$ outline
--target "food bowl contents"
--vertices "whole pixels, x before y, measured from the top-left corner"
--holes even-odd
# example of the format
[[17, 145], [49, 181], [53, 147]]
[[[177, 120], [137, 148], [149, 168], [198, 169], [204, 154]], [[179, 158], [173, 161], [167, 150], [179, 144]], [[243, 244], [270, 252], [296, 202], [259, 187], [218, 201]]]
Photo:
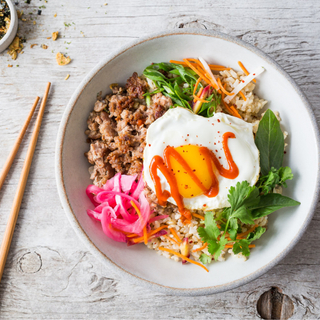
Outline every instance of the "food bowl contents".
[[284, 207], [295, 206], [300, 203], [282, 195], [282, 189], [293, 176], [290, 167], [282, 167], [287, 132], [281, 131], [279, 114], [270, 110], [260, 113], [267, 102], [254, 93], [256, 78], [265, 71], [262, 66], [249, 73], [241, 63], [238, 71], [219, 65], [210, 65], [202, 57], [198, 58], [150, 64], [140, 77], [136, 72], [128, 79], [124, 88], [115, 83], [110, 85], [112, 93], [98, 99], [87, 121], [88, 127], [86, 131], [91, 149], [85, 154], [91, 166], [89, 170], [93, 185], [87, 186], [87, 194], [95, 208], [87, 210], [88, 215], [101, 223], [102, 230], [111, 239], [132, 245], [143, 243], [163, 256], [186, 264], [190, 262], [207, 269], [204, 265], [216, 260], [223, 261], [228, 254], [246, 259], [250, 254], [250, 249], [255, 247], [254, 241], [260, 238], [267, 228], [269, 214]]
[[5, 36], [9, 29], [11, 20], [10, 17], [11, 16], [9, 7], [6, 1], [2, 0], [0, 0], [0, 41]]

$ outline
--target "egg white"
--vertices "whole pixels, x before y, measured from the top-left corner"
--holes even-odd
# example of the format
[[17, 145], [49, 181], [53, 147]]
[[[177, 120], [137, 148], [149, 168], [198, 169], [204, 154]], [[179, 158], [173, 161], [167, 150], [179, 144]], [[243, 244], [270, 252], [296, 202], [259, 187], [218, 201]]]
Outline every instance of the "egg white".
[[[206, 118], [199, 116], [184, 108], [178, 107], [168, 110], [165, 114], [150, 125], [147, 132], [146, 141], [147, 145], [144, 151], [144, 179], [148, 186], [155, 192], [155, 187], [151, 177], [149, 169], [152, 158], [156, 155], [163, 157], [164, 149], [168, 146], [177, 147], [188, 144], [195, 145], [201, 145], [212, 150], [218, 150], [215, 153], [224, 168], [228, 169], [228, 164], [226, 160], [222, 145], [222, 135], [226, 132], [231, 132], [235, 134], [236, 138], [232, 139], [228, 139], [228, 144], [232, 157], [239, 169], [239, 174], [237, 178], [233, 179], [228, 179], [218, 175], [217, 178], [219, 182], [219, 192], [216, 197], [210, 198], [204, 195], [200, 195], [192, 198], [183, 198], [184, 204], [186, 208], [194, 210], [211, 210], [230, 206], [227, 197], [230, 187], [245, 180], [251, 185], [255, 184], [259, 177], [260, 168], [259, 163], [259, 152], [254, 142], [253, 133], [252, 129], [253, 125], [241, 119], [221, 113], [216, 113], [212, 118]], [[158, 174], [160, 178], [162, 190], [166, 190], [170, 191], [170, 187], [167, 181], [158, 169]], [[170, 197], [168, 201], [176, 205], [174, 199]]]

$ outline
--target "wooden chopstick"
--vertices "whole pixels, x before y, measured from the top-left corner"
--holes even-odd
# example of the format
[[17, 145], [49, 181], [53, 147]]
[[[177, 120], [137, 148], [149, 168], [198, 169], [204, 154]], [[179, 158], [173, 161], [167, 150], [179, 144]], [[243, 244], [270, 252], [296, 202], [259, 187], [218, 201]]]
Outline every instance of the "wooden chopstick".
[[0, 191], [4, 183], [6, 177], [10, 169], [21, 143], [29, 124], [31, 120], [37, 105], [40, 98], [36, 97], [35, 101], [24, 124], [19, 134], [11, 151], [0, 174]]
[[0, 282], [2, 277], [11, 242], [20, 208], [25, 188], [33, 157], [39, 133], [44, 112], [49, 91], [51, 85], [50, 81], [47, 85], [44, 97], [43, 97], [37, 118], [25, 160], [21, 174], [18, 186], [9, 217], [0, 249]]

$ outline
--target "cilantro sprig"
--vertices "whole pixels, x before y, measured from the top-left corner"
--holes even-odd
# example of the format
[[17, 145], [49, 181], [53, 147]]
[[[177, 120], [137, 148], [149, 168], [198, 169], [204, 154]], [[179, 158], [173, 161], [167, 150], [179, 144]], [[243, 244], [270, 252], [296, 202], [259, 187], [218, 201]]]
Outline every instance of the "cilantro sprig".
[[[145, 94], [147, 102], [150, 103], [150, 96], [156, 93], [161, 92], [166, 96], [171, 98], [174, 104], [174, 107], [179, 106], [192, 110], [193, 102], [193, 91], [199, 76], [194, 71], [179, 64], [167, 63], [161, 62], [163, 63], [156, 63], [152, 64], [145, 69], [143, 73], [145, 77], [153, 81], [153, 82], [157, 88], [157, 90]], [[212, 89], [212, 94], [208, 97], [203, 99], [208, 102], [202, 104], [201, 108], [198, 113], [200, 115], [206, 117], [212, 117], [215, 112], [217, 107], [221, 102], [221, 96], [216, 90]], [[197, 90], [204, 86], [200, 83]], [[168, 77], [171, 73], [172, 77]]]
[[[299, 202], [279, 194], [271, 193], [265, 195], [261, 194], [256, 186], [250, 186], [247, 180], [237, 184], [229, 189], [228, 199], [230, 207], [225, 208], [220, 216], [215, 218], [212, 212], [207, 212], [205, 216], [205, 227], [198, 227], [198, 233], [202, 241], [208, 243], [208, 251], [217, 260], [226, 245], [232, 243], [234, 254], [242, 253], [245, 256], [249, 256], [250, 252], [249, 245], [254, 241], [260, 238], [266, 229], [261, 227], [256, 228], [244, 239], [238, 236], [242, 232], [241, 227], [241, 223], [248, 225], [254, 225], [256, 219], [266, 216], [279, 209], [286, 207], [299, 205]], [[219, 220], [219, 226], [217, 223]], [[204, 256], [202, 259], [205, 260]]]
[[[260, 122], [258, 130], [256, 135], [255, 142], [260, 152], [260, 165], [262, 174], [255, 186], [250, 186], [248, 181], [238, 182], [235, 187], [229, 188], [228, 201], [230, 206], [225, 208], [220, 215], [216, 216], [211, 212], [207, 212], [205, 216], [204, 227], [198, 227], [198, 233], [202, 241], [208, 243], [208, 251], [212, 255], [216, 261], [227, 244], [233, 244], [232, 249], [234, 254], [242, 253], [247, 258], [250, 254], [250, 250], [249, 245], [254, 241], [260, 238], [266, 230], [265, 228], [258, 226], [244, 238], [242, 231], [241, 224], [249, 225], [255, 225], [255, 220], [268, 215], [279, 209], [286, 207], [297, 206], [300, 202], [273, 192], [275, 186], [282, 186], [287, 187], [286, 181], [294, 179], [292, 171], [289, 167], [282, 167], [284, 146], [283, 134], [281, 130], [279, 121], [270, 109], [265, 114]], [[200, 257], [201, 263], [211, 263], [211, 256], [207, 255], [203, 253]]]

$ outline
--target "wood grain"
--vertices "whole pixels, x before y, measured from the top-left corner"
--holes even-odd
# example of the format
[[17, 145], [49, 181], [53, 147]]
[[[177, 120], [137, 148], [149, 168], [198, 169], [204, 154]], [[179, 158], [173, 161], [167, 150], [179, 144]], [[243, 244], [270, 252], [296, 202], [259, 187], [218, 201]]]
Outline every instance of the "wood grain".
[[[320, 206], [306, 233], [298, 244], [280, 264], [258, 279], [242, 287], [220, 294], [203, 297], [177, 297], [167, 296], [138, 287], [122, 280], [95, 259], [78, 239], [68, 222], [59, 201], [55, 184], [54, 169], [54, 154], [56, 135], [61, 117], [68, 100], [84, 76], [100, 59], [131, 40], [153, 32], [189, 27], [218, 30], [238, 37], [262, 49], [278, 62], [295, 80], [306, 94], [313, 105], [317, 119], [320, 124], [320, 41], [320, 2], [316, 0], [303, 1], [273, 0], [263, 2], [254, 0], [231, 1], [149, 0], [117, 0], [103, 1], [89, 0], [49, 1], [32, 0], [30, 6], [19, 0], [19, 8], [23, 9], [28, 20], [32, 15], [36, 22], [20, 23], [20, 34], [25, 35], [27, 40], [23, 54], [14, 62], [4, 53], [0, 55], [0, 126], [2, 136], [0, 140], [0, 168], [4, 163], [5, 159], [29, 110], [23, 106], [32, 104], [35, 93], [41, 92], [43, 83], [51, 79], [53, 84], [52, 97], [48, 101], [29, 179], [0, 288], [0, 319], [106, 319], [258, 319], [257, 302], [262, 294], [274, 287], [280, 288], [294, 303], [294, 313], [291, 319], [320, 319]], [[3, 234], [27, 146], [24, 141], [0, 194], [0, 235]], [[73, 59], [69, 65], [62, 67], [56, 64], [55, 55], [58, 51], [66, 53]], [[54, 43], [50, 38], [52, 31], [59, 31], [60, 37]], [[46, 5], [40, 16], [36, 16], [38, 6]], [[47, 51], [40, 47], [41, 43], [48, 45]], [[34, 48], [30, 48], [31, 43], [39, 43]], [[7, 64], [14, 64], [13, 68], [7, 68]], [[64, 82], [67, 73], [71, 77]], [[28, 128], [26, 138], [31, 134]]]
[[[26, 156], [20, 176], [19, 182], [17, 188], [11, 209], [6, 227], [0, 249], [0, 281], [1, 281], [4, 269], [9, 251], [17, 220], [19, 214], [20, 208], [24, 193], [27, 182], [30, 169], [40, 130], [43, 116], [51, 84], [50, 81], [47, 85], [46, 90], [41, 103], [35, 125], [33, 129], [32, 136], [28, 146], [28, 150]], [[34, 107], [35, 107], [39, 99], [38, 96], [35, 102]], [[20, 143], [20, 135], [18, 138], [18, 143]], [[24, 134], [25, 128], [23, 128], [22, 134]], [[30, 121], [30, 115], [27, 122]], [[32, 113], [33, 115], [34, 108]], [[15, 151], [15, 147], [13, 150]]]

